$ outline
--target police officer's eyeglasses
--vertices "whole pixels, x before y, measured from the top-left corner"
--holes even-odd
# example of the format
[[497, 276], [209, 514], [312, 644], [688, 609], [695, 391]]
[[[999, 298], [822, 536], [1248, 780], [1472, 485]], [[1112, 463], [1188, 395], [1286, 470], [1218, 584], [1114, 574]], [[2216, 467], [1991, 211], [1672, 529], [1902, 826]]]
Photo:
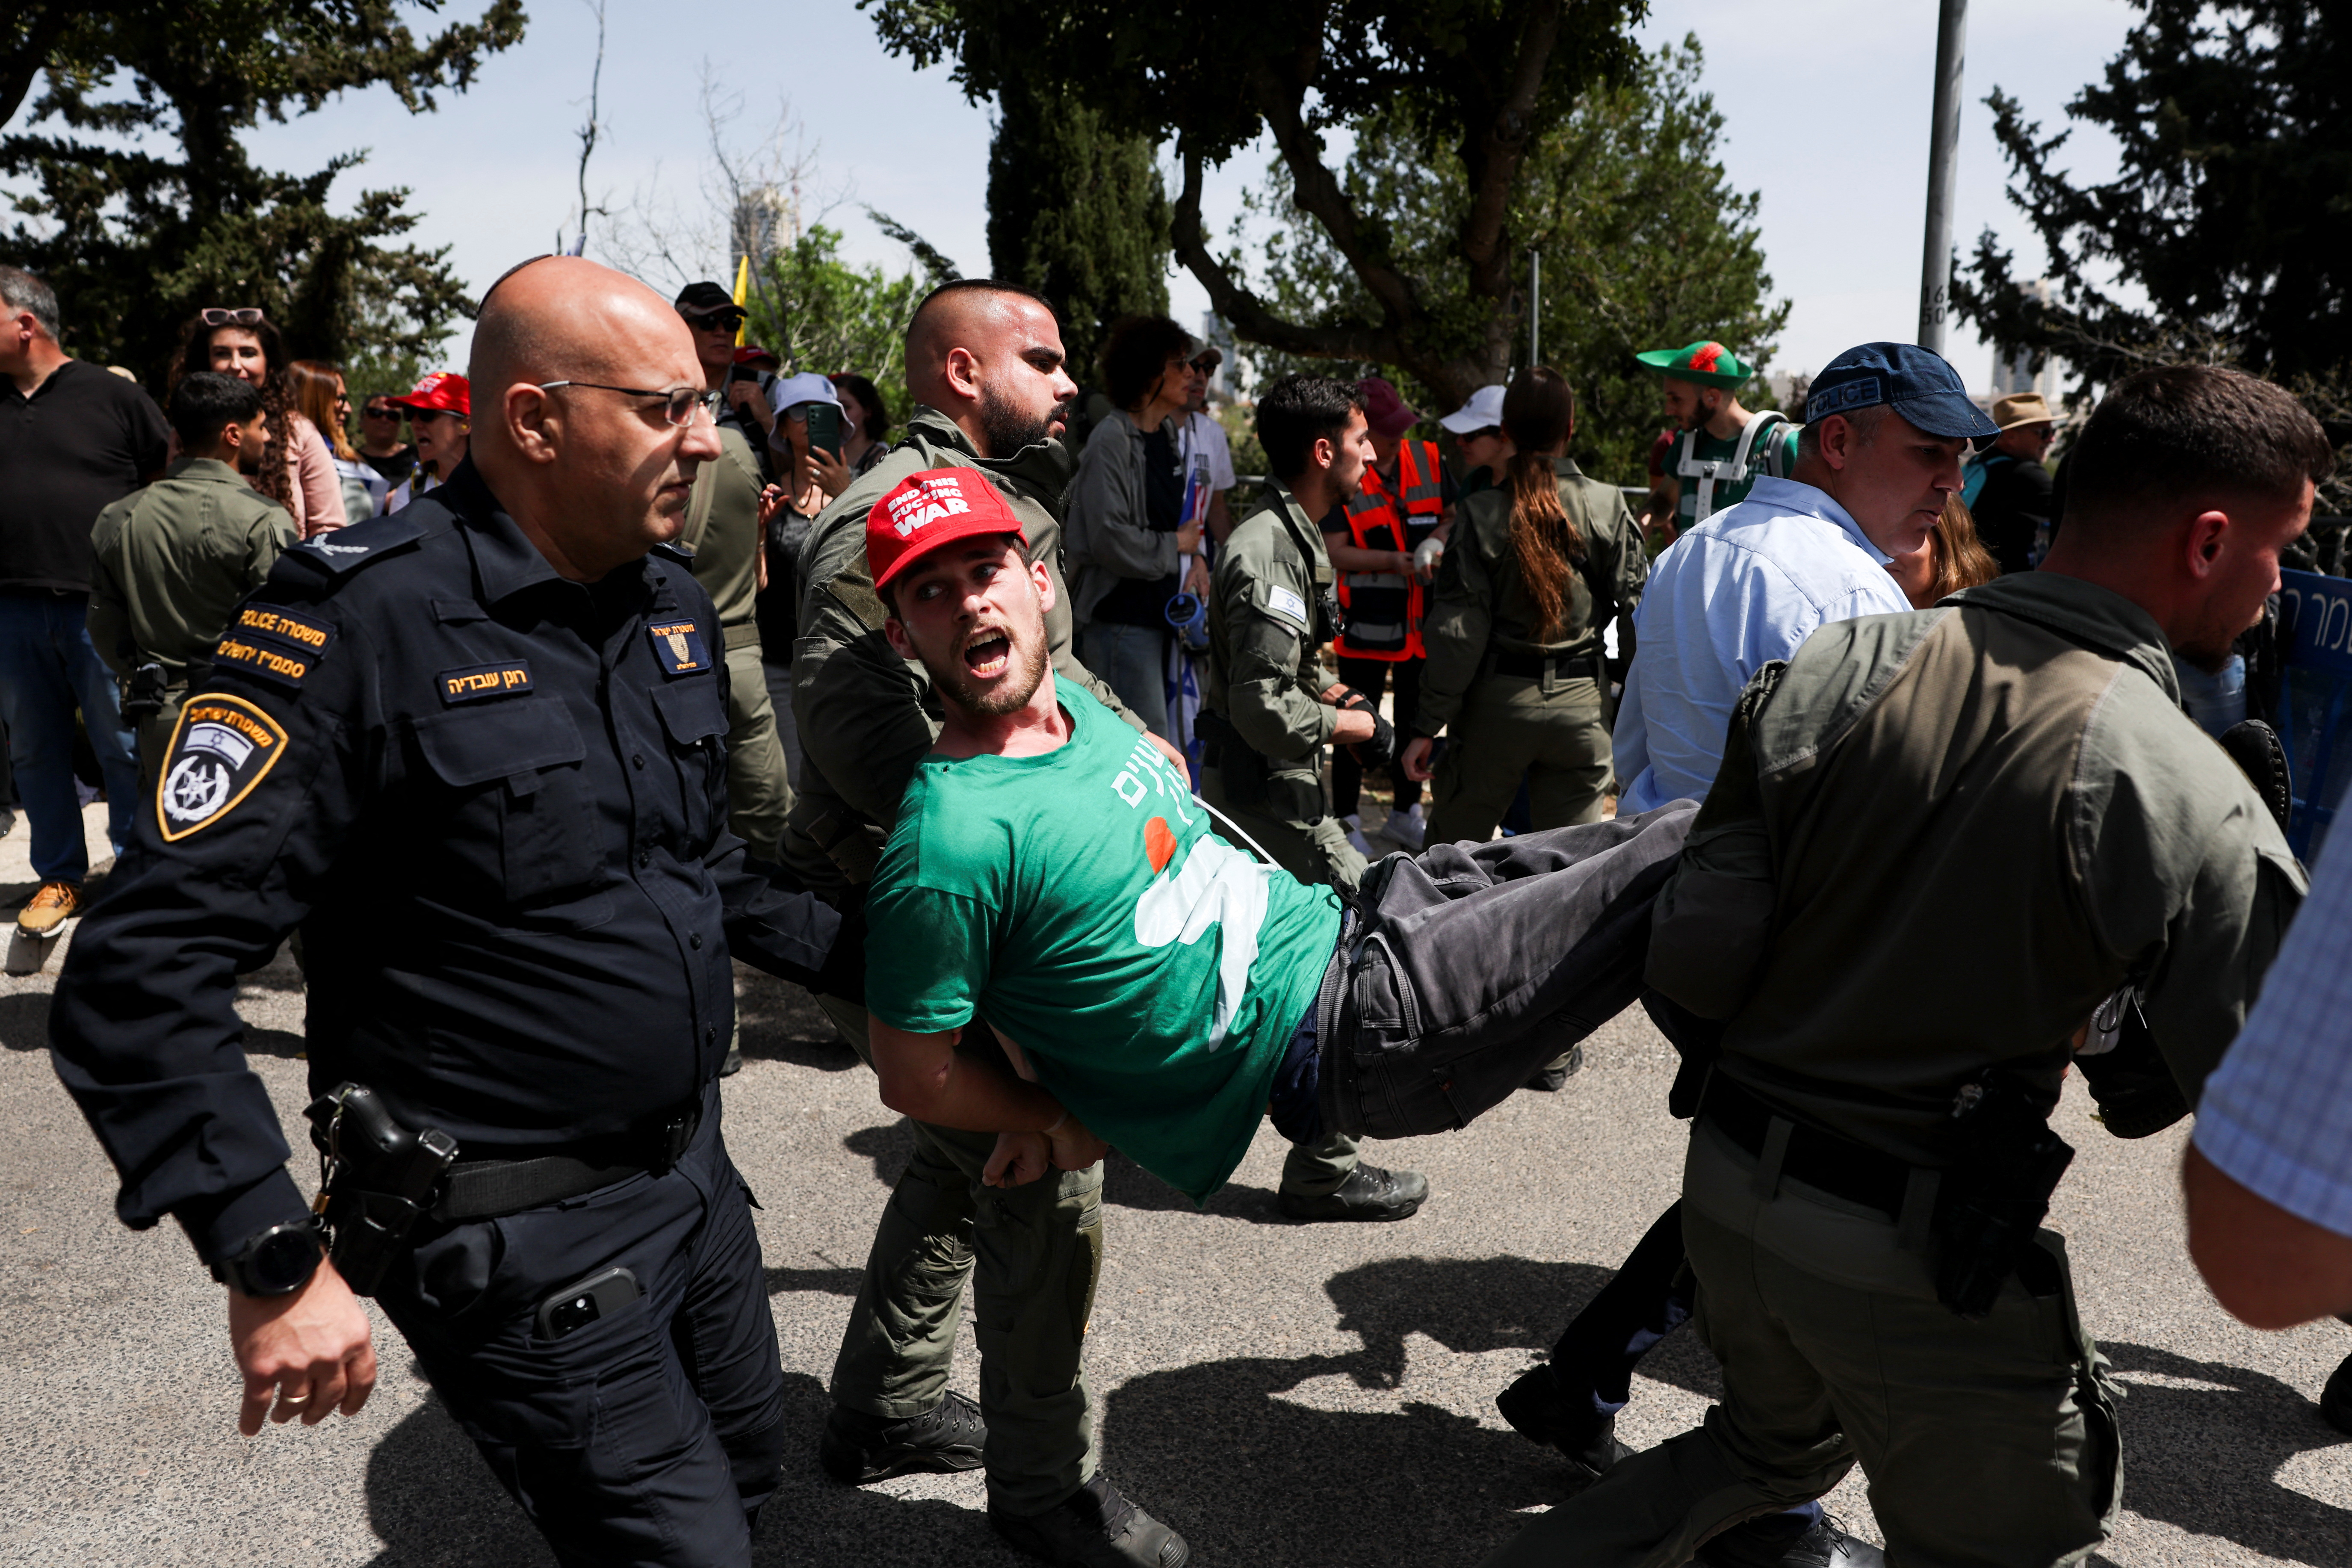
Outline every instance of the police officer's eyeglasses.
[[627, 387], [574, 380], [561, 380], [537, 384], [540, 390], [576, 387], [612, 391], [632, 396], [664, 400], [664, 417], [672, 426], [685, 427], [692, 424], [696, 412], [703, 407], [703, 394], [699, 389], [684, 387], [665, 390]]
[[200, 320], [205, 326], [213, 327], [226, 325], [247, 326], [257, 325], [264, 320], [265, 312], [259, 308], [206, 308], [200, 312]]

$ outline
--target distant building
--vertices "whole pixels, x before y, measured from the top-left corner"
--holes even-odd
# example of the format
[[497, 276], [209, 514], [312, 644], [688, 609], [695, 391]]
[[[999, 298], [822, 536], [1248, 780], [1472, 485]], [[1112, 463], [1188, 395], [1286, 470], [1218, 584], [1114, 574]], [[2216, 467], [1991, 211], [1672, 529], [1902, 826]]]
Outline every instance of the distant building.
[[[2029, 351], [1995, 344], [1989, 401], [2021, 394], [2038, 393], [2055, 408], [2061, 400], [2062, 363], [2053, 355], [2045, 355], [2037, 368]], [[2021, 286], [2021, 291], [2046, 305], [2052, 300], [2052, 288], [2046, 277]]]
[[1232, 325], [1213, 311], [1203, 313], [1199, 335], [1204, 342], [1220, 350], [1223, 357], [1209, 383], [1208, 396], [1213, 404], [1234, 401], [1248, 380], [1247, 370], [1239, 354], [1237, 342]]

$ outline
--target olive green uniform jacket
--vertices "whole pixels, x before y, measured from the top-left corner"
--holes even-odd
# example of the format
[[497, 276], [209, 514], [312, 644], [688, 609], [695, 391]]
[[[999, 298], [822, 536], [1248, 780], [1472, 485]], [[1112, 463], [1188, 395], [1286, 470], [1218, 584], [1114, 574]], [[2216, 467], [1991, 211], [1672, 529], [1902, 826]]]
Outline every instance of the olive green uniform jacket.
[[1338, 710], [1319, 700], [1325, 686], [1317, 654], [1331, 632], [1321, 613], [1335, 577], [1321, 534], [1285, 486], [1269, 480], [1259, 508], [1234, 528], [1214, 566], [1208, 611], [1209, 657], [1204, 704], [1230, 727], [1230, 737], [1219, 736], [1215, 765], [1204, 764], [1204, 799], [1243, 819], [1244, 827], [1277, 862], [1302, 879], [1353, 889], [1367, 866], [1328, 810], [1321, 778], [1323, 754], [1336, 724]]
[[692, 574], [712, 599], [721, 620], [729, 674], [728, 786], [730, 830], [747, 842], [755, 857], [776, 860], [793, 798], [785, 758], [765, 679], [755, 609], [761, 534], [759, 508], [765, 481], [756, 455], [742, 431], [731, 423], [719, 425], [721, 456], [699, 466], [678, 543], [693, 552]]
[[2190, 1104], [2242, 1024], [2307, 881], [2269, 813], [2231, 759], [2184, 714], [2166, 638], [2147, 613], [2107, 589], [2044, 572], [2007, 576], [1917, 613], [1864, 617], [1820, 628], [1787, 664], [1760, 671], [1735, 713], [1722, 767], [1655, 914], [1649, 982], [1703, 1017], [1728, 1019], [1717, 1069], [1799, 1117], [1918, 1167], [1950, 1164], [1954, 1096], [1985, 1068], [2002, 1063], [2054, 1105], [2073, 1035], [2105, 997], [2135, 981], [2151, 1032]]
[[1496, 653], [1533, 656], [1560, 661], [1598, 658], [1610, 620], [1620, 617], [1621, 658], [1631, 658], [1631, 616], [1639, 604], [1649, 569], [1639, 530], [1618, 488], [1584, 477], [1571, 458], [1554, 460], [1558, 496], [1585, 550], [1585, 560], [1567, 575], [1562, 625], [1551, 638], [1543, 637], [1511, 543], [1511, 499], [1507, 489], [1487, 488], [1465, 495], [1438, 571], [1423, 630], [1427, 655], [1414, 728], [1432, 737], [1455, 719], [1470, 689], [1491, 671]]
[[795, 719], [807, 765], [785, 834], [783, 862], [814, 888], [837, 888], [869, 878], [913, 773], [939, 732], [943, 719], [925, 669], [892, 651], [881, 630], [886, 616], [867, 569], [865, 533], [867, 514], [879, 498], [914, 473], [939, 468], [973, 468], [987, 474], [1022, 520], [1032, 560], [1045, 564], [1055, 594], [1045, 625], [1055, 669], [1080, 684], [1140, 731], [1115, 693], [1081, 666], [1071, 650], [1072, 619], [1061, 563], [1061, 507], [1070, 471], [1067, 455], [1057, 440], [1040, 443], [1004, 459], [981, 458], [961, 429], [938, 411], [918, 406], [902, 440], [821, 512], [803, 547], [799, 566], [802, 593], [793, 663]]
[[286, 509], [255, 490], [231, 465], [215, 458], [182, 460], [166, 477], [106, 507], [96, 521], [91, 536], [95, 559], [87, 626], [97, 652], [118, 677], [127, 679], [141, 661], [159, 662], [168, 674], [163, 708], [140, 725], [139, 748], [142, 760], [161, 756], [188, 685], [191, 666], [207, 667], [237, 605], [267, 578], [279, 554], [298, 542], [294, 522]]

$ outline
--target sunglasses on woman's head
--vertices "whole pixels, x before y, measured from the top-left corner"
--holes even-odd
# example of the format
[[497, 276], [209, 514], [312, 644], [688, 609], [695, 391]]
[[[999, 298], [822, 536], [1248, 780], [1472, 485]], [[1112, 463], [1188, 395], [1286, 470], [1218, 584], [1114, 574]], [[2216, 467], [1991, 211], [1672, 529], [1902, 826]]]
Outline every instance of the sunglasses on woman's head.
[[265, 319], [265, 312], [257, 308], [239, 308], [236, 309], [206, 308], [200, 312], [200, 320], [204, 325], [214, 327], [226, 325], [252, 326], [260, 323]]

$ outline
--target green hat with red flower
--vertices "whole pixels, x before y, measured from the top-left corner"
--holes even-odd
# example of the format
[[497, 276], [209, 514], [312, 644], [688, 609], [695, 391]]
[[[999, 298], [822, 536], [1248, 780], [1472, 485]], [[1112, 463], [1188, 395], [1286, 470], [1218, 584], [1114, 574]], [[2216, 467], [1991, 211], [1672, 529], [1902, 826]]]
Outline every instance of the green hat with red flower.
[[1646, 367], [1672, 378], [1727, 390], [1737, 390], [1752, 378], [1753, 370], [1721, 343], [1704, 339], [1678, 350], [1659, 350], [1637, 353], [1634, 357]]

